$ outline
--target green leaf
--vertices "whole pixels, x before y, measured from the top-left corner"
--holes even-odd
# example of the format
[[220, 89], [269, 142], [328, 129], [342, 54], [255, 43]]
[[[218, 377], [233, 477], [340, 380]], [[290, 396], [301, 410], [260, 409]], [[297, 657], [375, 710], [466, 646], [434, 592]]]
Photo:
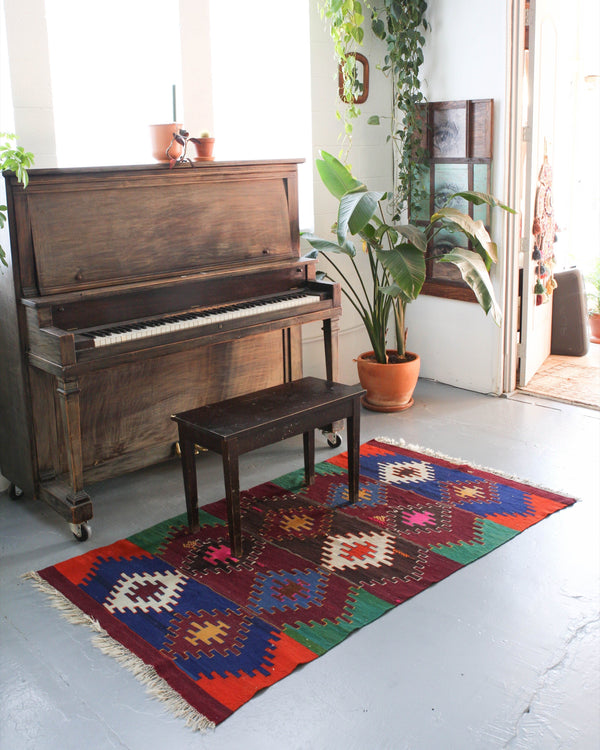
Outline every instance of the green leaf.
[[517, 211], [499, 201], [492, 195], [475, 191], [462, 191], [449, 196], [447, 203], [451, 202], [456, 196], [467, 200], [476, 205], [481, 205], [486, 204], [492, 207], [499, 207], [513, 214], [519, 213]]
[[385, 39], [385, 23], [380, 19], [378, 18], [372, 21], [372, 30], [376, 37], [380, 39]]
[[372, 125], [380, 125], [380, 117], [377, 115], [373, 115], [368, 118], [367, 123], [367, 124]]
[[353, 177], [349, 171], [337, 158], [326, 152], [321, 152], [322, 159], [318, 159], [316, 162], [317, 169], [324, 184], [331, 194], [339, 200], [347, 193], [361, 190], [366, 191], [367, 189], [363, 183]]
[[463, 279], [473, 291], [480, 305], [487, 315], [491, 311], [493, 319], [499, 326], [502, 319], [502, 312], [496, 300], [490, 278], [482, 258], [475, 252], [462, 248], [455, 248], [437, 260], [441, 262], [453, 263], [459, 270]]
[[427, 240], [423, 231], [417, 227], [409, 224], [410, 225], [399, 225], [394, 229], [410, 241], [409, 242], [417, 247], [421, 252], [425, 253], [427, 250]]
[[398, 296], [408, 302], [415, 300], [418, 296], [425, 280], [426, 266], [424, 253], [411, 244], [402, 243], [389, 250], [376, 250], [377, 258], [388, 272], [394, 282], [399, 288]]
[[355, 192], [344, 195], [340, 201], [338, 216], [337, 229], [338, 242], [342, 244], [348, 231], [352, 234], [358, 234], [370, 221], [378, 207], [378, 203], [384, 194], [383, 192], [368, 191], [366, 192]]
[[398, 285], [394, 284], [386, 286], [380, 286], [380, 292], [391, 297], [395, 298], [402, 295], [402, 291]]
[[492, 262], [497, 262], [497, 250], [496, 245], [492, 241], [485, 226], [481, 220], [475, 220], [468, 215], [452, 207], [447, 206], [442, 208], [431, 217], [431, 225], [438, 221], [442, 221], [444, 226], [452, 230], [457, 230], [467, 235], [479, 244], [483, 252]]
[[343, 244], [339, 245], [311, 234], [302, 234], [303, 238], [307, 240], [314, 249], [321, 252], [331, 252], [344, 254], [353, 257], [356, 255], [356, 250], [354, 246], [351, 242], [346, 240]]

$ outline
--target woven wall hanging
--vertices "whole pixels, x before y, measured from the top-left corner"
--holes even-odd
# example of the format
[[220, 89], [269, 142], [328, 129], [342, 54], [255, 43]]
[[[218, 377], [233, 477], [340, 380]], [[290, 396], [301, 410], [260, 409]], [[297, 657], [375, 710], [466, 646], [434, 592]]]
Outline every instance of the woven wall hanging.
[[548, 301], [557, 285], [553, 273], [555, 263], [554, 244], [556, 240], [556, 226], [552, 198], [552, 169], [545, 154], [543, 163], [539, 173], [535, 209], [535, 216], [532, 229], [534, 237], [534, 247], [532, 259], [536, 264], [536, 279], [534, 290], [536, 297], [536, 306]]

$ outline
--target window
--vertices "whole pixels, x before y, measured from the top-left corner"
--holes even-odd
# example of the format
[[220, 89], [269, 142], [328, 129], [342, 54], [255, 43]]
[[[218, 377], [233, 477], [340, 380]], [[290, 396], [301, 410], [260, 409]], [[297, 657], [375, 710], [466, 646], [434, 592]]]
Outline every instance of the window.
[[148, 128], [149, 123], [171, 122], [173, 115], [173, 84], [180, 88], [181, 72], [178, 0], [104, 0], [99, 4], [70, 0], [46, 0], [46, 8], [52, 87], [54, 106], [58, 167], [71, 166], [148, 163], [150, 151]]
[[[48, 35], [55, 118], [58, 167], [146, 163], [152, 161], [148, 129], [150, 123], [173, 122], [173, 84], [178, 92], [177, 121], [186, 124], [182, 101], [179, 1], [175, 0], [104, 0], [99, 6], [76, 0], [46, 0]], [[198, 76], [197, 86], [212, 89], [216, 159], [235, 160], [303, 157], [307, 162], [299, 167], [300, 221], [302, 228], [313, 225], [309, 0], [260, 0], [254, 4], [244, 0], [210, 1], [210, 36], [212, 81]]]

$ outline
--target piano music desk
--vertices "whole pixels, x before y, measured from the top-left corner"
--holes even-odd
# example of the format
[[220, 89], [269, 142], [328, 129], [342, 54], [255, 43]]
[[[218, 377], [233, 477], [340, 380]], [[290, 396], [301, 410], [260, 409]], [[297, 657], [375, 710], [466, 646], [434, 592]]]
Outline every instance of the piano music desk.
[[310, 485], [315, 479], [314, 430], [339, 420], [347, 420], [349, 502], [354, 502], [359, 493], [360, 398], [365, 392], [359, 385], [349, 386], [312, 377], [307, 377], [270, 388], [176, 414], [171, 417], [178, 425], [188, 523], [191, 531], [198, 527], [198, 498], [194, 446], [198, 445], [221, 454], [223, 463], [229, 534], [232, 554], [239, 558], [242, 554], [239, 477], [239, 454], [303, 433], [305, 482]]

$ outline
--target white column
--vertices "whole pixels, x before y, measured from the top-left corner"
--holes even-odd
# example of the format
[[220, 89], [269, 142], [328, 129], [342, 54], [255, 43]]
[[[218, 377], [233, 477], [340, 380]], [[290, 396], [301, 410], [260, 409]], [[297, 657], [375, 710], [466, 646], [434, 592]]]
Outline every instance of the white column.
[[199, 136], [202, 131], [207, 130], [213, 133], [214, 127], [212, 87], [212, 72], [210, 30], [210, 0], [179, 0], [181, 50], [183, 90], [183, 105], [184, 111], [183, 124], [193, 137]]
[[4, 0], [4, 8], [12, 98], [14, 113], [14, 128], [20, 145], [35, 154], [35, 167], [56, 167], [56, 146], [47, 31], [44, 0]]

